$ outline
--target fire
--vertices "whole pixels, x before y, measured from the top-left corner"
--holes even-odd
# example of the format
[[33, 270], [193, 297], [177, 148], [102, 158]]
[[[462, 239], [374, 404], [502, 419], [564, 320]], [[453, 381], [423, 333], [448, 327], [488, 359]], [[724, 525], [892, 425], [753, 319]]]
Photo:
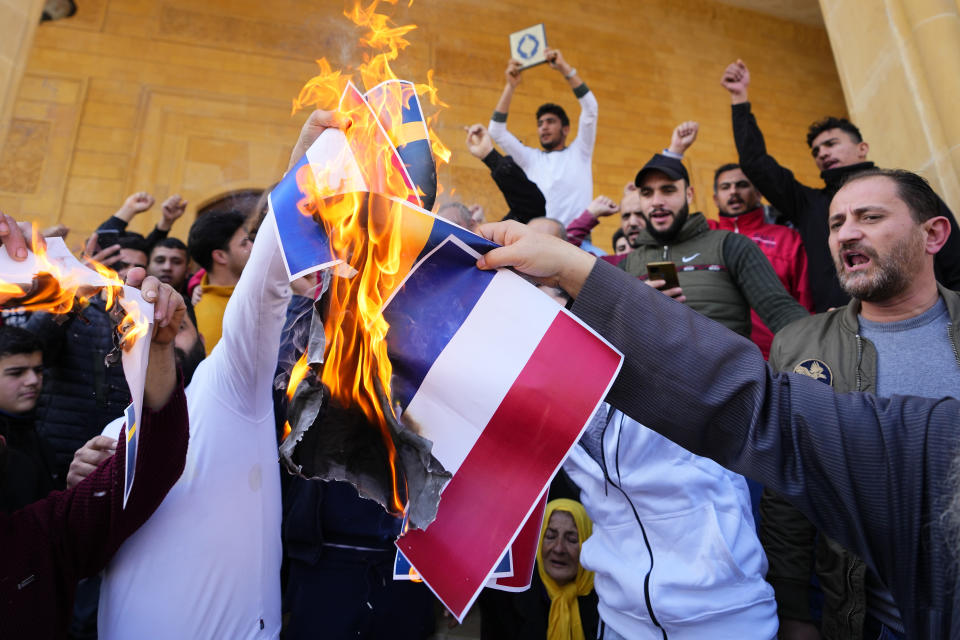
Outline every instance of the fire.
[[[365, 88], [369, 89], [384, 81], [398, 79], [390, 65], [410, 43], [405, 36], [418, 27], [413, 24], [394, 26], [388, 16], [377, 12], [381, 0], [372, 0], [365, 8], [360, 0], [356, 0], [352, 8], [343, 12], [356, 26], [367, 29], [359, 39], [359, 44], [370, 51], [364, 53], [363, 62], [356, 69]], [[335, 108], [348, 82], [354, 79], [349, 69], [345, 72], [333, 69], [326, 57], [316, 61], [321, 72], [306, 83], [293, 103], [293, 112], [309, 107], [329, 110]], [[434, 71], [430, 68], [426, 73], [427, 82], [414, 84], [417, 95], [425, 97], [438, 110], [426, 118], [429, 137], [435, 157], [443, 163], [448, 163], [452, 153], [440, 139], [435, 130], [441, 109], [449, 106], [439, 98], [438, 90], [434, 83]], [[385, 0], [395, 5], [397, 0]], [[410, 0], [408, 7], [414, 3]], [[438, 183], [438, 193], [441, 188]]]
[[[308, 354], [305, 350], [304, 352], [291, 371], [290, 379], [286, 390], [286, 394], [288, 401], [292, 401], [295, 390], [306, 376], [310, 369], [308, 361]], [[284, 432], [282, 438], [285, 440], [292, 430], [288, 420], [284, 426]]]
[[[46, 246], [40, 237], [37, 225], [33, 224], [32, 229], [33, 263], [33, 273], [30, 282], [0, 282], [0, 304], [5, 308], [32, 311], [44, 311], [56, 314], [65, 314], [70, 312], [78, 302], [84, 304], [89, 296], [97, 290], [81, 283], [83, 279], [77, 268], [65, 267], [63, 262], [50, 259]], [[107, 287], [108, 308], [111, 306], [116, 287], [122, 287], [122, 283], [114, 272], [101, 265], [97, 265], [99, 273], [105, 277], [112, 285]]]
[[[34, 224], [32, 228], [33, 266], [30, 281], [21, 283], [0, 281], [0, 306], [9, 309], [21, 309], [29, 311], [43, 311], [58, 315], [67, 314], [78, 306], [84, 307], [91, 296], [102, 290], [105, 296], [105, 307], [107, 311], [114, 307], [118, 293], [122, 291], [123, 283], [112, 269], [89, 259], [86, 267], [71, 256], [66, 261], [63, 255], [51, 258], [46, 245], [39, 236], [38, 226]], [[132, 307], [117, 327], [124, 349], [128, 349], [149, 330], [149, 322], [138, 322], [139, 312], [135, 302], [130, 301]], [[106, 284], [98, 286], [90, 285], [88, 266], [100, 275]]]
[[[413, 257], [404, 254], [402, 246], [403, 208], [400, 203], [377, 194], [415, 195], [405, 179], [403, 169], [394, 162], [394, 151], [379, 131], [381, 122], [395, 140], [402, 137], [402, 100], [392, 100], [396, 112], [377, 120], [351, 84], [353, 73], [336, 71], [325, 58], [317, 61], [321, 73], [307, 82], [294, 102], [294, 110], [308, 106], [331, 110], [341, 96], [340, 109], [348, 142], [380, 140], [381, 144], [350, 144], [359, 167], [374, 167], [367, 179], [372, 193], [334, 194], [336, 185], [324, 186], [322, 175], [318, 181], [308, 166], [300, 169], [296, 180], [305, 197], [299, 204], [302, 214], [321, 220], [329, 239], [333, 255], [344, 262], [345, 272], [356, 273], [352, 278], [335, 277], [329, 289], [330, 303], [325, 325], [327, 351], [321, 379], [339, 405], [356, 407], [363, 412], [368, 421], [379, 428], [392, 473], [392, 512], [403, 513], [406, 492], [396, 461], [397, 455], [388, 425], [392, 415], [390, 386], [392, 367], [387, 354], [387, 324], [382, 315], [382, 307], [410, 267]], [[358, 42], [368, 51], [356, 71], [367, 91], [388, 80], [398, 80], [391, 65], [410, 43], [405, 36], [418, 27], [412, 24], [395, 26], [387, 15], [376, 12], [381, 0], [373, 0], [364, 7], [359, 0], [343, 14], [364, 31]], [[424, 84], [415, 84], [413, 90], [439, 109], [448, 105], [439, 100], [431, 69]], [[451, 155], [434, 131], [436, 113], [426, 119], [430, 141], [435, 157], [446, 163]], [[306, 355], [292, 372], [288, 398], [306, 373]]]
[[128, 308], [126, 314], [118, 324], [117, 330], [120, 335], [121, 345], [124, 350], [128, 351], [132, 348], [136, 341], [147, 334], [150, 326], [148, 322], [139, 322], [138, 319], [142, 314], [137, 303], [133, 300], [129, 300], [126, 304]]

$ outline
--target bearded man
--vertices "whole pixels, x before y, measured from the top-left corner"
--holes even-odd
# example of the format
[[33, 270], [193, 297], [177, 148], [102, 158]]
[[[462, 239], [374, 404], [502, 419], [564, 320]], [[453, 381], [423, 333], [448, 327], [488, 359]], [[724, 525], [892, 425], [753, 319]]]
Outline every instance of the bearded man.
[[688, 212], [694, 195], [687, 172], [680, 159], [656, 153], [637, 174], [635, 182], [642, 212], [648, 225], [636, 235], [636, 248], [619, 263], [620, 267], [658, 289], [664, 287], [665, 281], [647, 279], [647, 263], [673, 260], [676, 267], [680, 286], [663, 290], [668, 295], [746, 337], [751, 335], [751, 307], [773, 332], [800, 318], [807, 317], [808, 313], [785, 289], [767, 258], [749, 237], [724, 230], [711, 229], [704, 214]]
[[[841, 286], [852, 299], [850, 305], [793, 323], [775, 337], [769, 362], [774, 369], [804, 374], [833, 387], [836, 392], [865, 391], [884, 398], [895, 394], [937, 398], [958, 395], [960, 378], [960, 295], [938, 284], [934, 274], [934, 258], [950, 234], [950, 219], [940, 214], [939, 200], [924, 179], [907, 171], [872, 169], [850, 176], [832, 199], [829, 210], [829, 245]], [[904, 627], [898, 606], [887, 587], [865, 563], [838, 543], [821, 534], [796, 509], [780, 497], [766, 493], [761, 506], [761, 536], [771, 566], [767, 577], [776, 590], [781, 620], [781, 638], [818, 637], [808, 601], [811, 568], [814, 564], [825, 596], [820, 633], [826, 638], [852, 638], [903, 637]]]

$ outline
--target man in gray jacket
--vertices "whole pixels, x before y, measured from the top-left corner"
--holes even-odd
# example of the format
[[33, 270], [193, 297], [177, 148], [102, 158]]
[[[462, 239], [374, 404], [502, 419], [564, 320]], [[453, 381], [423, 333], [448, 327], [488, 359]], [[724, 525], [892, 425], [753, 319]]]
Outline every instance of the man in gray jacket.
[[959, 468], [957, 426], [960, 422], [960, 401], [953, 398], [935, 400], [915, 397], [878, 398], [869, 394], [838, 394], [821, 383], [799, 374], [771, 372], [752, 343], [681, 305], [677, 305], [616, 268], [557, 239], [535, 233], [518, 224], [508, 222], [483, 225], [479, 233], [505, 247], [492, 250], [478, 261], [479, 268], [513, 267], [540, 282], [562, 288], [576, 300], [571, 310], [627, 355], [607, 400], [615, 407], [691, 451], [771, 487], [798, 507], [819, 529], [859, 555], [891, 591], [900, 610], [907, 638], [960, 637], [960, 593], [957, 589], [957, 514], [960, 495], [952, 466]]
[[[958, 355], [960, 295], [937, 284], [934, 273], [934, 257], [949, 237], [950, 221], [940, 213], [938, 198], [923, 178], [906, 171], [871, 169], [849, 177], [834, 197], [828, 213], [829, 245], [842, 289], [853, 299], [846, 307], [795, 322], [776, 335], [769, 360], [774, 369], [806, 375], [832, 387], [836, 392], [867, 391], [885, 398], [897, 393], [931, 397], [957, 396], [960, 385], [960, 359]], [[793, 639], [817, 637], [808, 602], [811, 567], [815, 566], [824, 594], [823, 616], [820, 630], [825, 638], [850, 639], [903, 636], [904, 629], [897, 606], [888, 589], [859, 558], [830, 537], [821, 535], [790, 502], [768, 491], [761, 502], [761, 537], [771, 566], [767, 577], [776, 590], [781, 619], [781, 637]]]

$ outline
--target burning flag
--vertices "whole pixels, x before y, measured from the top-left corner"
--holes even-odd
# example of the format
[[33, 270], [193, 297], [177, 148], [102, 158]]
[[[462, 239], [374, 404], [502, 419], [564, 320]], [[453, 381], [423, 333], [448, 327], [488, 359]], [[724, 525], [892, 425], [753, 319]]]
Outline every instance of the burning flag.
[[392, 26], [373, 1], [366, 9], [358, 4], [346, 15], [368, 30], [360, 42], [381, 53], [366, 58], [359, 72], [367, 92], [362, 95], [349, 78], [320, 60], [321, 74], [309, 82], [293, 105], [329, 108], [337, 101], [342, 128], [325, 130], [268, 198], [290, 279], [331, 266], [334, 275], [317, 303], [310, 344], [289, 384], [289, 431], [279, 450], [287, 468], [306, 477], [347, 480], [396, 515], [405, 514], [411, 528], [397, 543], [413, 568], [459, 620], [466, 612], [514, 541], [512, 588], [529, 584], [543, 509], [537, 509], [547, 484], [584, 429], [619, 370], [622, 355], [540, 291], [510, 271], [482, 272], [475, 267], [477, 257], [496, 245], [424, 210], [438, 191], [434, 158], [450, 158], [423, 115], [417, 94], [439, 106], [431, 72], [425, 85], [400, 81], [390, 68], [415, 25]]
[[435, 249], [413, 271], [383, 311], [390, 327], [387, 337], [394, 372], [393, 399], [404, 409], [400, 419], [420, 426], [420, 435], [433, 442], [432, 453], [454, 477], [444, 488], [435, 521], [425, 530], [411, 530], [399, 539], [398, 547], [452, 613], [462, 619], [503, 553], [512, 544], [562, 462], [581, 435], [619, 371], [622, 355], [558, 304], [511, 271], [485, 272], [474, 267], [479, 255], [452, 237]]

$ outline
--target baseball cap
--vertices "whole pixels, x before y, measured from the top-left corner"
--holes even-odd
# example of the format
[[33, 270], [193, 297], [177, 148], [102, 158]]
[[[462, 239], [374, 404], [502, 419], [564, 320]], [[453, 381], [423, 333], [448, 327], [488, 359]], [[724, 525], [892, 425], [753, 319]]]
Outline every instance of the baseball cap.
[[634, 181], [636, 186], [640, 186], [643, 176], [650, 171], [659, 171], [665, 174], [672, 180], [684, 179], [689, 184], [690, 182], [688, 174], [685, 168], [680, 160], [661, 154], [654, 154], [652, 158], [648, 161], [638, 173]]

